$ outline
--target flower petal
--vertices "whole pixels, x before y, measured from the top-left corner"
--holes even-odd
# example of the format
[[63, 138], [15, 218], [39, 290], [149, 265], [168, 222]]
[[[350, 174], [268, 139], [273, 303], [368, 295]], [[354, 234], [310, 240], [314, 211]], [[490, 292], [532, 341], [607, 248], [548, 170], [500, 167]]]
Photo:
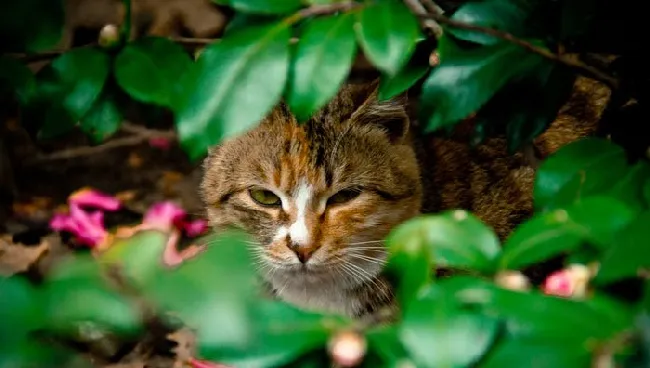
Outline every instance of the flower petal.
[[152, 138], [148, 141], [150, 146], [164, 150], [168, 150], [171, 146], [171, 140], [167, 138], [163, 137], [154, 137], [156, 138]]
[[108, 233], [103, 226], [103, 215], [91, 214], [88, 213], [75, 204], [71, 204], [70, 209], [70, 218], [75, 228], [72, 232], [77, 240], [82, 244], [93, 247], [101, 243], [108, 237]]
[[183, 229], [188, 237], [195, 237], [199, 236], [203, 234], [207, 231], [208, 225], [207, 221], [203, 219], [199, 219], [183, 223]]
[[163, 254], [163, 262], [166, 266], [173, 267], [178, 265], [182, 263], [182, 262], [195, 256], [205, 249], [205, 246], [191, 245], [179, 252], [178, 249], [178, 243], [180, 239], [180, 231], [173, 231], [169, 238]]
[[118, 199], [91, 188], [83, 188], [70, 195], [68, 200], [70, 204], [75, 204], [81, 207], [91, 207], [109, 211], [114, 211], [120, 208], [121, 204]]
[[194, 368], [232, 368], [232, 367], [218, 363], [211, 362], [203, 360], [196, 359], [194, 358], [190, 358], [188, 362], [191, 367]]
[[143, 224], [150, 225], [162, 231], [171, 231], [173, 227], [180, 223], [186, 215], [186, 213], [181, 207], [170, 201], [164, 201], [153, 204], [148, 210], [143, 219]]

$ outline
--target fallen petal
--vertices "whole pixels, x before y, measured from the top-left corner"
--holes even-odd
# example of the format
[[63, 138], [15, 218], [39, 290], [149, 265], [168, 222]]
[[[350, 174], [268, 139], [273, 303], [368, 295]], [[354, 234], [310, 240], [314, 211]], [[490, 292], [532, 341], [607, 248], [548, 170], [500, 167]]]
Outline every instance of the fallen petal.
[[163, 255], [163, 263], [169, 267], [173, 267], [178, 265], [182, 263], [182, 262], [195, 256], [205, 249], [205, 246], [192, 245], [186, 248], [179, 252], [178, 249], [178, 243], [180, 239], [180, 231], [173, 231], [167, 242]]
[[97, 245], [104, 241], [108, 237], [108, 233], [103, 226], [103, 215], [99, 215], [95, 214], [91, 215], [79, 207], [75, 204], [71, 204], [70, 209], [70, 216], [72, 231], [71, 231], [79, 243], [92, 247]]
[[191, 367], [194, 368], [233, 368], [231, 367], [223, 364], [206, 361], [193, 358], [190, 358], [188, 362]]
[[164, 150], [168, 150], [171, 146], [171, 140], [167, 138], [163, 137], [154, 137], [156, 138], [151, 138], [149, 141], [150, 146]]
[[146, 213], [143, 220], [143, 224], [149, 225], [163, 231], [171, 231], [173, 227], [180, 223], [186, 215], [186, 213], [181, 207], [170, 201], [165, 201], [153, 204]]
[[203, 219], [199, 219], [183, 223], [183, 229], [185, 233], [188, 237], [195, 237], [199, 236], [203, 234], [207, 231], [208, 227], [208, 222]]
[[70, 204], [75, 204], [81, 207], [91, 207], [109, 211], [114, 211], [120, 208], [121, 204], [117, 198], [108, 195], [91, 188], [83, 188], [70, 195], [68, 201], [69, 199]]

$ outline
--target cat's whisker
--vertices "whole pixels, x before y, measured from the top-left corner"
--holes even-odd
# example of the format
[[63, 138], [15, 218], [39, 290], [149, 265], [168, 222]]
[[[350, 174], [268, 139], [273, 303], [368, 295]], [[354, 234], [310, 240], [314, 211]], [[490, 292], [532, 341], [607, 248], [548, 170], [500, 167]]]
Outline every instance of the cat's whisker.
[[352, 253], [347, 256], [358, 259], [372, 263], [380, 265], [384, 265], [388, 261], [379, 258], [361, 255]]
[[349, 246], [358, 245], [369, 244], [376, 243], [380, 243], [384, 241], [382, 240], [370, 240], [372, 241], [368, 241], [356, 242], [348, 243]]

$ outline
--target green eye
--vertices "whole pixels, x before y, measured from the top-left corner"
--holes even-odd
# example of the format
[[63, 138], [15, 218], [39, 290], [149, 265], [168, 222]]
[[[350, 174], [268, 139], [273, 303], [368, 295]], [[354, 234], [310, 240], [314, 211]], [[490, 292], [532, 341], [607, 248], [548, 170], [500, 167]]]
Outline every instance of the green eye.
[[349, 201], [355, 198], [360, 195], [361, 191], [358, 189], [346, 189], [338, 192], [332, 196], [327, 201], [328, 205], [337, 204], [341, 204]]
[[279, 206], [281, 203], [281, 199], [276, 195], [272, 192], [268, 190], [257, 189], [249, 190], [249, 194], [254, 201], [261, 205], [266, 206]]

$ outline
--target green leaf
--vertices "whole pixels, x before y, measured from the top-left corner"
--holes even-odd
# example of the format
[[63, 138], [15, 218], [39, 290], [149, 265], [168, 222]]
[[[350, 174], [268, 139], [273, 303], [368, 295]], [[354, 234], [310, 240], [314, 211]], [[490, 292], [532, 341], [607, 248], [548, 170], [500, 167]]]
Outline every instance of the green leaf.
[[543, 339], [525, 338], [518, 337], [516, 338], [507, 338], [502, 340], [496, 345], [494, 349], [481, 364], [481, 368], [523, 367], [531, 365], [531, 358], [534, 357], [534, 364], [535, 368], [566, 368], [589, 367], [591, 360], [591, 353], [580, 343], [567, 344], [565, 341], [551, 341]]
[[114, 93], [105, 89], [93, 105], [86, 115], [82, 118], [80, 126], [83, 131], [90, 136], [91, 140], [96, 144], [102, 142], [117, 132], [123, 120], [123, 116]]
[[286, 97], [287, 103], [299, 121], [305, 121], [316, 111], [328, 102], [338, 91], [348, 74], [355, 55], [356, 43], [353, 32], [353, 17], [349, 14], [344, 14], [314, 19], [307, 23], [301, 35], [294, 53], [289, 73], [289, 79]]
[[626, 174], [615, 183], [611, 190], [607, 191], [606, 194], [610, 195], [624, 202], [631, 208], [637, 211], [641, 211], [649, 208], [649, 204], [645, 202], [644, 195], [645, 184], [650, 180], [650, 165], [645, 161], [640, 161], [628, 169]]
[[14, 276], [0, 278], [0, 291], [3, 301], [0, 305], [0, 346], [13, 346], [26, 338], [31, 331], [42, 324], [44, 316], [41, 307], [43, 306], [38, 299], [38, 295], [30, 284], [23, 279]]
[[161, 37], [147, 37], [128, 44], [118, 55], [115, 61], [115, 77], [121, 88], [138, 101], [172, 107], [179, 79], [192, 64], [191, 58], [180, 45]]
[[549, 210], [573, 203], [578, 197], [602, 193], [610, 188], [624, 176], [627, 170], [625, 153], [621, 147], [612, 143], [607, 140], [598, 138], [585, 138], [562, 147], [543, 162], [536, 175], [534, 186], [534, 205], [537, 210]]
[[120, 269], [120, 273], [130, 282], [130, 285], [139, 288], [147, 287], [150, 283], [154, 281], [163, 268], [163, 252], [167, 244], [169, 236], [162, 232], [152, 230], [140, 232], [130, 238], [116, 241], [112, 246], [100, 255], [99, 260], [102, 264], [116, 266]]
[[166, 272], [159, 272], [153, 280], [142, 291], [148, 299], [155, 303], [163, 311], [168, 311], [179, 317], [186, 325], [195, 330], [201, 346], [215, 346], [225, 348], [236, 348], [245, 344], [249, 341], [252, 332], [251, 319], [251, 301], [256, 292], [254, 263], [248, 253], [246, 243], [249, 239], [244, 233], [237, 231], [225, 231], [205, 242], [209, 245], [200, 256], [184, 261], [176, 269]]
[[231, 34], [220, 41], [207, 47], [202, 53], [197, 62], [185, 75], [183, 89], [177, 98], [176, 115], [177, 126], [182, 146], [191, 158], [195, 159], [207, 152], [207, 148], [227, 137], [242, 133], [255, 126], [274, 106], [280, 99], [285, 84], [289, 61], [289, 43], [290, 33], [286, 24], [281, 23], [271, 26], [251, 27]]
[[79, 48], [65, 53], [53, 60], [50, 67], [37, 76], [39, 86], [35, 103], [43, 110], [37, 113], [42, 122], [40, 137], [44, 139], [52, 138], [65, 132], [73, 127], [91, 108], [102, 91], [109, 72], [109, 57], [102, 51], [92, 48]]
[[625, 278], [638, 276], [640, 271], [645, 270], [646, 273], [650, 268], [650, 249], [647, 242], [648, 226], [650, 219], [650, 211], [645, 211], [615, 235], [615, 242], [606, 252], [603, 256], [600, 265], [598, 273], [593, 281], [599, 284], [604, 284], [614, 282]]
[[301, 0], [280, 0], [282, 1], [274, 0], [223, 0], [223, 3], [232, 7], [237, 10], [245, 13], [266, 14], [284, 14], [292, 12], [301, 8], [302, 4]]
[[409, 355], [402, 343], [399, 335], [400, 331], [398, 325], [390, 325], [386, 326], [382, 326], [371, 329], [366, 333], [366, 338], [368, 342], [369, 350], [373, 351], [381, 357], [383, 361], [393, 363], [386, 366], [397, 367], [399, 362], [402, 362], [410, 359]]
[[411, 67], [407, 66], [393, 77], [389, 77], [388, 75], [382, 75], [378, 90], [378, 100], [383, 101], [388, 100], [400, 94], [408, 89], [424, 76], [429, 70], [429, 66], [419, 66]]
[[400, 304], [403, 307], [409, 304], [414, 297], [423, 286], [429, 283], [432, 269], [430, 246], [417, 235], [412, 233], [389, 241], [389, 255], [384, 272], [393, 279], [391, 283], [395, 286]]
[[512, 79], [524, 75], [539, 66], [544, 61], [541, 57], [513, 44], [503, 42], [492, 45], [469, 49], [462, 49], [456, 45], [448, 37], [444, 36], [440, 39], [439, 53], [441, 64], [435, 68], [424, 83], [421, 98], [421, 119], [427, 122], [426, 131], [430, 132], [452, 125], [476, 111], [489, 101], [491, 97]]
[[305, 312], [282, 302], [259, 300], [254, 313], [254, 335], [246, 344], [236, 349], [223, 349], [217, 345], [201, 346], [201, 355], [213, 360], [232, 366], [241, 367], [279, 367], [290, 362], [299, 356], [324, 345], [332, 331], [344, 325], [343, 320], [337, 317], [325, 316], [315, 313]]
[[379, 69], [390, 76], [394, 76], [406, 63], [414, 50], [416, 42], [420, 35], [420, 29], [418, 21], [404, 4], [399, 1], [382, 1], [364, 8], [358, 15], [358, 21], [355, 27], [360, 44], [367, 58]]
[[500, 252], [498, 240], [494, 232], [472, 214], [463, 210], [454, 210], [435, 215], [421, 215], [402, 224], [392, 231], [387, 238], [387, 244], [392, 249], [399, 249], [403, 246], [407, 249], [413, 249], [419, 243], [429, 247], [433, 260], [437, 265], [450, 267], [471, 269], [483, 272], [490, 272], [494, 269], [493, 261]]
[[[527, 33], [529, 24], [527, 22], [532, 12], [534, 2], [523, 0], [493, 0], [487, 1], [467, 2], [456, 11], [451, 18], [456, 21], [468, 24], [500, 30], [521, 37]], [[482, 32], [466, 29], [448, 27], [447, 31], [457, 38], [462, 40], [469, 41], [484, 45], [492, 45], [501, 42], [500, 39]]]
[[43, 290], [43, 301], [47, 317], [47, 328], [66, 333], [71, 333], [75, 332], [79, 323], [95, 323], [119, 333], [127, 334], [136, 332], [140, 325], [140, 321], [137, 309], [109, 287], [97, 262], [89, 256], [87, 257], [76, 257], [68, 263], [60, 263]]
[[560, 253], [572, 251], [580, 246], [585, 241], [603, 250], [614, 243], [616, 236], [616, 232], [626, 226], [634, 217], [634, 211], [621, 202], [609, 197], [589, 197], [567, 208], [539, 214], [519, 226], [509, 237], [505, 243], [498, 263], [501, 269], [518, 269], [547, 259]]
[[22, 0], [20, 1], [0, 1], [0, 38], [2, 42], [1, 51], [22, 52], [35, 52], [44, 51], [53, 47], [60, 41], [63, 32], [65, 16], [63, 0]]
[[465, 367], [478, 360], [486, 351], [496, 336], [498, 322], [493, 318], [460, 309], [452, 302], [447, 302], [443, 299], [435, 298], [421, 298], [412, 302], [405, 311], [400, 333], [401, 339], [405, 347], [417, 362], [419, 367]]
[[0, 96], [7, 92], [14, 94], [19, 102], [24, 105], [28, 103], [34, 92], [36, 87], [35, 78], [31, 71], [24, 65], [15, 59], [10, 57], [0, 56]]

